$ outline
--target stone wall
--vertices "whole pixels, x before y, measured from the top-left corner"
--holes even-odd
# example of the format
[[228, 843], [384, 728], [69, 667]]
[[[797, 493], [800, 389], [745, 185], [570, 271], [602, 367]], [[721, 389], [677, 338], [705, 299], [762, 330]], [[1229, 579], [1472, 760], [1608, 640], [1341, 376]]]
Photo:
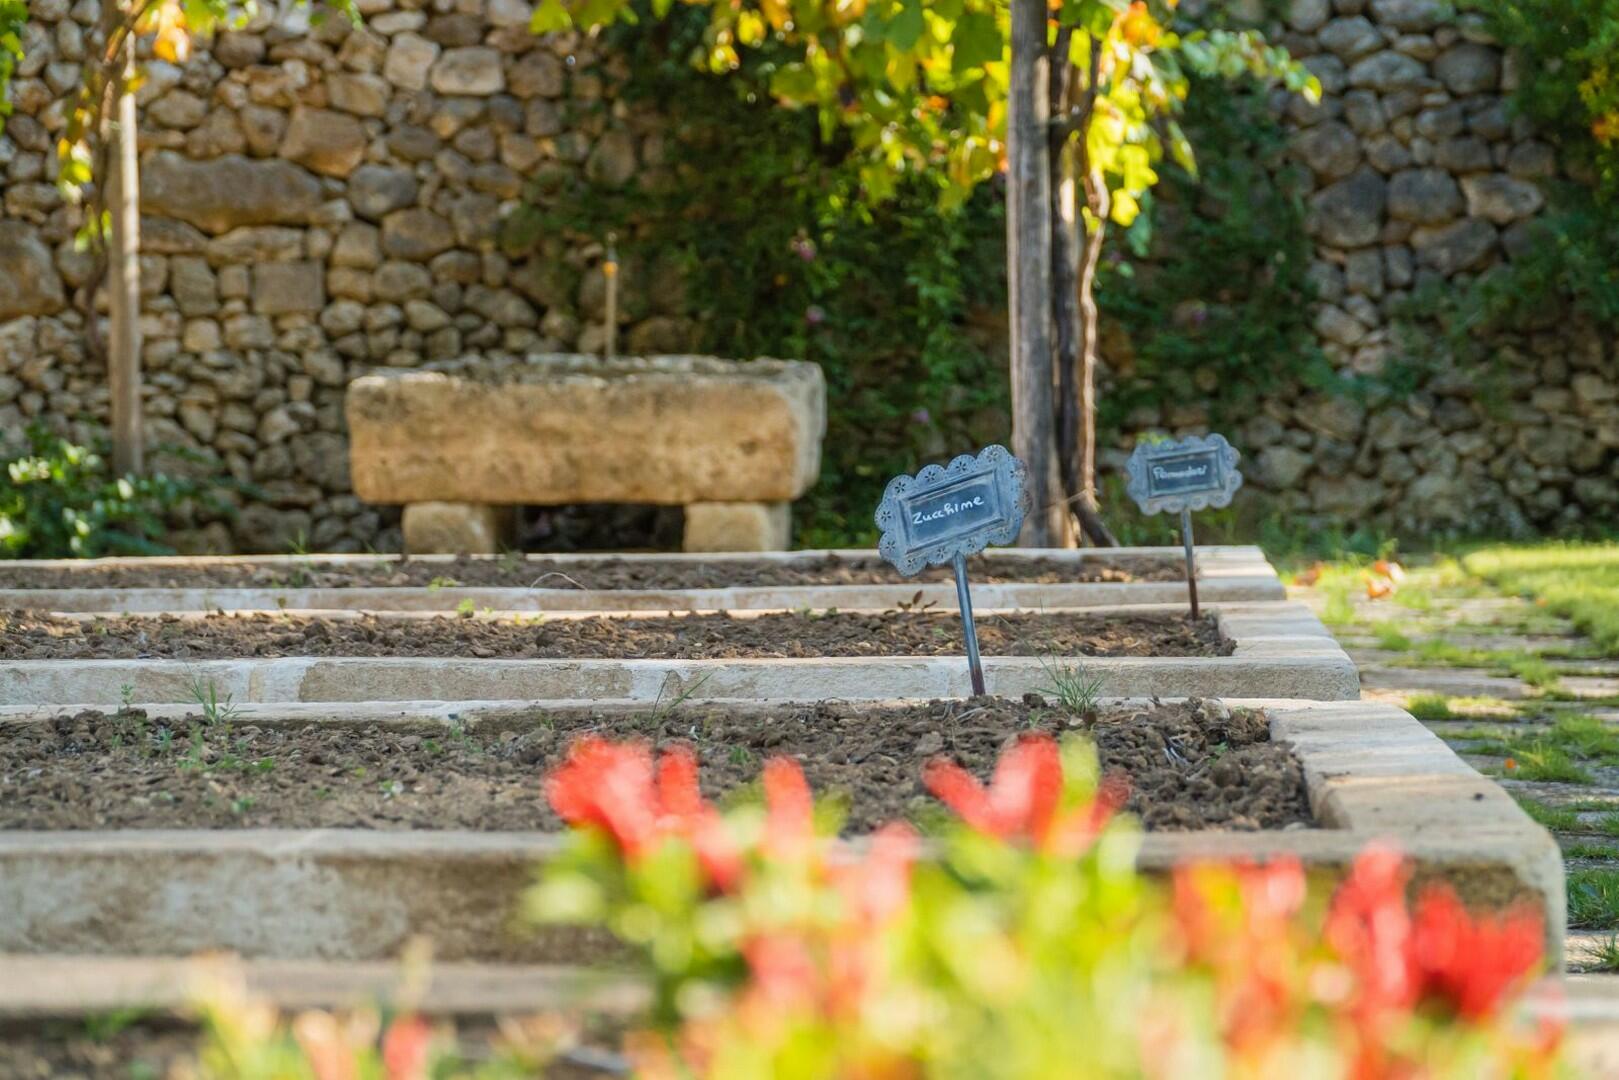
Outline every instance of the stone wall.
[[[662, 139], [656, 118], [613, 98], [618, 65], [572, 35], [532, 37], [524, 0], [363, 0], [364, 28], [335, 18], [311, 28], [305, 10], [270, 5], [253, 25], [204, 46], [182, 69], [155, 62], [141, 91], [146, 405], [150, 441], [216, 454], [235, 478], [256, 487], [232, 522], [194, 523], [177, 538], [187, 548], [282, 550], [298, 534], [312, 548], [340, 551], [397, 546], [394, 515], [356, 500], [350, 489], [341, 396], [348, 381], [376, 367], [409, 366], [463, 354], [596, 351], [605, 337], [601, 243], [546, 235], [514, 254], [496, 240], [526, 185], [625, 184], [660, 172]], [[1390, 315], [1427, 282], [1454, 288], [1515, 251], [1543, 199], [1537, 184], [1558, 172], [1554, 151], [1510, 115], [1503, 97], [1516, 79], [1511, 60], [1436, 0], [1292, 0], [1283, 39], [1322, 79], [1322, 104], [1288, 103], [1295, 167], [1308, 174], [1322, 347], [1345, 370], [1375, 372], [1399, 349]], [[1403, 528], [1543, 528], [1616, 517], [1619, 390], [1607, 341], [1588, 328], [1560, 324], [1492, 343], [1508, 382], [1504, 401], [1480, 393], [1466, 373], [1434, 373], [1414, 395], [1373, 404], [1279, 391], [1229, 436], [1245, 451], [1251, 483], [1292, 513]], [[31, 0], [27, 52], [12, 91], [17, 110], [0, 139], [0, 436], [42, 417], [82, 439], [107, 420], [106, 372], [83, 345], [83, 318], [73, 300], [88, 271], [71, 238], [78, 222], [55, 188], [53, 150], [94, 22], [96, 0]], [[669, 268], [629, 266], [624, 276], [619, 342], [624, 352], [681, 352], [693, 337], [678, 278]], [[1144, 424], [1192, 429], [1201, 419], [1195, 407], [1140, 418]]]
[[[1311, 276], [1321, 299], [1313, 320], [1325, 355], [1342, 371], [1374, 375], [1400, 357], [1441, 355], [1431, 327], [1394, 317], [1418, 289], [1443, 296], [1524, 248], [1528, 224], [1545, 203], [1539, 184], [1560, 173], [1554, 149], [1511, 114], [1506, 97], [1518, 81], [1513, 59], [1490, 42], [1476, 15], [1455, 16], [1442, 0], [1290, 0], [1281, 39], [1319, 78], [1325, 93], [1317, 107], [1298, 99], [1279, 101], [1293, 130], [1289, 154], [1304, 180], [1316, 257]], [[1279, 386], [1250, 421], [1228, 434], [1245, 453], [1249, 478], [1287, 512], [1355, 525], [1372, 523], [1401, 530], [1552, 530], [1579, 522], [1613, 522], [1619, 515], [1616, 452], [1619, 447], [1619, 389], [1611, 346], [1603, 334], [1551, 313], [1539, 332], [1497, 336], [1488, 343], [1491, 370], [1433, 370], [1415, 393], [1362, 400], [1306, 395]], [[1150, 425], [1197, 426], [1195, 408], [1139, 418]]]
[[[181, 67], [150, 61], [141, 105], [145, 407], [149, 442], [216, 454], [234, 478], [255, 487], [232, 522], [196, 524], [178, 537], [184, 547], [280, 552], [299, 536], [314, 550], [397, 547], [396, 512], [364, 505], [351, 493], [342, 403], [347, 382], [375, 367], [406, 366], [468, 354], [599, 351], [606, 333], [601, 243], [545, 236], [515, 255], [496, 238], [527, 183], [559, 184], [579, 173], [594, 183], [621, 185], [658, 167], [659, 138], [653, 120], [613, 99], [616, 67], [573, 34], [533, 37], [523, 0], [361, 0], [363, 28], [336, 17], [311, 28], [308, 12], [282, 0], [242, 31], [223, 34]], [[82, 439], [108, 419], [105, 370], [83, 344], [84, 320], [72, 299], [88, 270], [72, 239], [79, 220], [55, 188], [54, 147], [99, 8], [95, 0], [31, 0], [26, 53], [12, 88], [16, 110], [0, 140], [0, 435], [43, 417]], [[677, 279], [629, 265], [622, 275], [620, 350], [680, 353], [690, 342]]]

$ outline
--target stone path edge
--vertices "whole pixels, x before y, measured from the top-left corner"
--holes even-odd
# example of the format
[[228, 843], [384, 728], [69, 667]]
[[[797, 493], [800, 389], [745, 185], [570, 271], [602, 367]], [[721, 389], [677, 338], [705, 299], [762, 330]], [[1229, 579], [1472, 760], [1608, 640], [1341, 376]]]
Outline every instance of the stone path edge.
[[[786, 700], [963, 697], [970, 691], [966, 662], [960, 657], [712, 660], [523, 660], [443, 658], [290, 658], [187, 660], [24, 660], [0, 662], [0, 700], [16, 705], [116, 705], [128, 697], [135, 704], [189, 702], [200, 681], [237, 703], [319, 701], [627, 699], [649, 701], [675, 697]], [[1265, 696], [1330, 700], [1358, 698], [1360, 685], [1354, 664], [1313, 614], [1298, 603], [1210, 605], [1224, 633], [1237, 644], [1228, 657], [1108, 658], [1076, 657], [988, 657], [983, 664], [992, 692], [1013, 695], [1051, 687], [1054, 665], [1071, 665], [1100, 680], [1103, 696]], [[1175, 605], [1138, 605], [1118, 611], [1179, 610]]]
[[[53, 831], [0, 833], [0, 953], [185, 954], [204, 949], [226, 949], [260, 957], [383, 960], [396, 956], [413, 935], [429, 936], [441, 960], [576, 964], [612, 956], [615, 948], [603, 935], [563, 929], [518, 933], [517, 898], [559, 839], [551, 834], [342, 830], [123, 830], [100, 832]], [[1546, 920], [1549, 957], [1560, 966], [1566, 904], [1560, 853], [1550, 834], [1533, 823], [1504, 791], [1466, 766], [1443, 742], [1403, 711], [1377, 703], [1266, 701], [1274, 737], [1292, 742], [1305, 769], [1311, 801], [1323, 829], [1250, 833], [1151, 834], [1143, 837], [1140, 864], [1159, 873], [1185, 857], [1270, 858], [1291, 854], [1310, 866], [1338, 873], [1370, 842], [1390, 842], [1415, 861], [1417, 883], [1443, 878], [1473, 904], [1497, 906], [1534, 901]]]

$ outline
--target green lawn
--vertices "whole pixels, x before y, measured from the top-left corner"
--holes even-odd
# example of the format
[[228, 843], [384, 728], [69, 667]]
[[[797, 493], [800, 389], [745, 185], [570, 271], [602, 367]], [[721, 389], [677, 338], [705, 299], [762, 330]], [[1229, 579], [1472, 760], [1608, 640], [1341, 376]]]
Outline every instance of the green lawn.
[[1619, 656], [1619, 543], [1558, 543], [1524, 544], [1483, 547], [1463, 557], [1464, 567], [1505, 591], [1542, 601], [1548, 611], [1569, 618], [1609, 656]]

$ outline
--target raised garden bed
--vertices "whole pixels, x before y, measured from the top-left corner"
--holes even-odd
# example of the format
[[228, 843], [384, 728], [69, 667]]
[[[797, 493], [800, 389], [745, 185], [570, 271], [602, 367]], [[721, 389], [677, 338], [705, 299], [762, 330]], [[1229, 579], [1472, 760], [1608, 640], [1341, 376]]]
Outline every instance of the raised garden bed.
[[[714, 659], [962, 655], [964, 650], [960, 617], [944, 612], [826, 612], [685, 614], [667, 617], [591, 616], [556, 618], [387, 617], [372, 615], [247, 615], [70, 617], [27, 612], [0, 613], [0, 660], [201, 659], [248, 657], [427, 657], [497, 659], [613, 658], [618, 659]], [[1221, 635], [1214, 619], [1167, 612], [1119, 613], [987, 613], [978, 623], [980, 646], [986, 655], [1041, 656], [1226, 656], [1234, 646]]]
[[[206, 948], [227, 948], [258, 956], [377, 960], [393, 957], [413, 934], [427, 934], [442, 960], [494, 958], [509, 962], [579, 962], [602, 954], [601, 938], [562, 928], [536, 933], [514, 931], [517, 897], [558, 841], [543, 828], [513, 831], [461, 828], [423, 829], [309, 828], [40, 829], [0, 831], [0, 952], [182, 955]], [[1296, 759], [1316, 828], [1296, 827], [1148, 832], [1138, 859], [1155, 872], [1187, 858], [1270, 858], [1292, 854], [1327, 872], [1337, 872], [1373, 839], [1394, 842], [1417, 863], [1416, 884], [1442, 876], [1475, 906], [1536, 902], [1544, 912], [1553, 958], [1560, 956], [1564, 903], [1561, 862], [1556, 845], [1500, 788], [1474, 773], [1438, 739], [1405, 713], [1373, 703], [1230, 702], [1202, 708], [1205, 718], [1262, 707], [1272, 744], [1287, 743]], [[399, 709], [372, 704], [347, 710], [341, 727], [351, 737], [369, 723], [414, 735], [421, 724], [436, 724], [442, 737], [495, 738], [518, 731], [512, 711], [451, 706]], [[232, 726], [297, 731], [311, 717], [250, 708]], [[775, 722], [750, 724], [762, 735], [789, 731], [797, 712], [770, 705], [735, 706], [738, 717], [750, 708]], [[925, 731], [893, 736], [900, 775], [923, 755]], [[874, 723], [923, 720], [942, 741], [942, 714], [854, 711]], [[998, 727], [979, 744], [964, 735], [959, 751], [983, 763], [1007, 733]], [[859, 731], [857, 722], [844, 725], [846, 747], [887, 746], [890, 736]], [[12, 709], [6, 719], [55, 728], [55, 716], [22, 716]], [[819, 759], [821, 770], [839, 768], [830, 747]], [[185, 714], [173, 709], [153, 711], [150, 722]], [[1206, 766], [1211, 782], [1225, 753]], [[538, 802], [532, 788], [517, 801]], [[701, 714], [682, 712], [690, 727]], [[711, 765], [720, 746], [707, 746]]]
[[[14, 612], [0, 617], [0, 700], [36, 705], [186, 702], [194, 699], [200, 686], [234, 701], [567, 700], [654, 700], [681, 697], [770, 700], [886, 699], [964, 696], [968, 675], [954, 613], [914, 612], [762, 613], [611, 619], [599, 616], [531, 618], [325, 615], [91, 619]], [[1179, 605], [1039, 613], [980, 611], [979, 623], [991, 691], [1016, 696], [1073, 675], [1112, 695], [1245, 695], [1338, 699], [1359, 695], [1355, 668], [1316, 618], [1298, 604], [1211, 605], [1208, 621], [1192, 623]]]
[[828, 703], [757, 708], [707, 705], [651, 712], [529, 708], [447, 729], [432, 721], [404, 724], [344, 723], [341, 716], [279, 723], [209, 721], [203, 714], [157, 718], [142, 710], [88, 711], [43, 722], [0, 722], [0, 829], [211, 828], [315, 828], [555, 830], [562, 826], [537, 792], [536, 777], [560, 763], [571, 740], [585, 733], [691, 745], [702, 763], [705, 795], [723, 800], [754, 784], [763, 759], [782, 754], [800, 760], [813, 787], [847, 799], [846, 833], [859, 833], [900, 817], [923, 823], [936, 805], [919, 783], [922, 764], [941, 753], [986, 777], [1012, 732], [1087, 729], [1095, 740], [1103, 769], [1129, 777], [1131, 810], [1149, 830], [1281, 828], [1310, 822], [1302, 772], [1287, 746], [1272, 742], [1264, 713], [1197, 701], [1106, 709], [1087, 719], [1035, 694], [1021, 700], [987, 698], [885, 706]]
[[[406, 560], [391, 556], [219, 557], [0, 562], [0, 608], [114, 612], [310, 609], [452, 611], [464, 604], [501, 610], [730, 610], [814, 607], [883, 608], [905, 603], [952, 605], [955, 589], [945, 568], [905, 580], [870, 550], [734, 555], [583, 555], [479, 557], [425, 556]], [[1177, 549], [1139, 548], [1108, 551], [993, 551], [973, 560], [974, 600], [984, 607], [1068, 607], [1179, 601], [1185, 597], [1184, 564]], [[1198, 550], [1199, 588], [1205, 601], [1281, 600], [1285, 591], [1263, 555], [1252, 547], [1207, 547]]]

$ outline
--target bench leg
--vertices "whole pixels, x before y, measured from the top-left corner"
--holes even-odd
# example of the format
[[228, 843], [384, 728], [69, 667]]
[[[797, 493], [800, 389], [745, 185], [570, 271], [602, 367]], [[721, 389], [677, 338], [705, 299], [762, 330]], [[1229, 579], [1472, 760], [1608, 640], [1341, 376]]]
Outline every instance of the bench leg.
[[409, 504], [404, 508], [402, 526], [406, 553], [413, 554], [497, 554], [501, 549], [501, 541], [506, 538], [510, 516], [507, 508], [484, 504], [435, 501]]
[[683, 550], [688, 552], [784, 551], [790, 545], [790, 503], [722, 502], [703, 502], [685, 505]]

